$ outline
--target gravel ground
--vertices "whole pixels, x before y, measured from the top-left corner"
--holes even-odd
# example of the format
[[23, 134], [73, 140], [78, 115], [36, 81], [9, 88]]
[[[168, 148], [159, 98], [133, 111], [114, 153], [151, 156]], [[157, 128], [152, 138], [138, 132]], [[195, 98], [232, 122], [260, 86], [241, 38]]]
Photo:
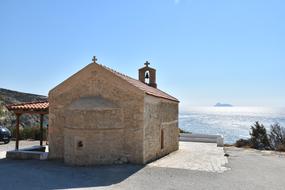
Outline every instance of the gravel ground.
[[136, 190], [161, 189], [172, 190], [176, 189], [181, 190], [197, 189], [210, 190], [214, 189], [221, 190], [253, 190], [257, 189], [262, 190], [284, 190], [285, 184], [285, 155], [272, 152], [264, 152], [230, 147], [225, 149], [230, 156], [228, 160], [230, 162], [225, 166], [231, 169], [222, 173], [190, 170], [165, 167], [130, 165], [104, 166], [90, 167], [73, 167], [65, 165], [61, 162], [28, 160], [24, 161], [0, 159], [0, 185], [7, 190], [12, 189], [66, 189], [70, 188], [79, 189], [125, 189]]

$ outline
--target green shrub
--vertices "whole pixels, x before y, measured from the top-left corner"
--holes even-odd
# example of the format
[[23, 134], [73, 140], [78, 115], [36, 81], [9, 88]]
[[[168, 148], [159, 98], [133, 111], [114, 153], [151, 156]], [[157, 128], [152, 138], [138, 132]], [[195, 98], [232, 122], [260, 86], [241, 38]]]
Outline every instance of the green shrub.
[[285, 151], [285, 128], [281, 127], [278, 123], [274, 123], [276, 124], [271, 125], [271, 128], [269, 136], [269, 140], [271, 149], [281, 151]]
[[256, 122], [252, 127], [251, 125], [251, 129], [250, 136], [251, 136], [250, 140], [253, 148], [261, 150], [267, 149], [266, 150], [270, 149], [270, 145], [269, 140], [268, 138], [266, 129], [263, 124], [261, 124], [258, 122]]
[[[20, 140], [28, 140], [26, 139], [40, 140], [41, 135], [40, 131], [40, 127], [26, 127], [24, 128], [20, 128]], [[12, 138], [16, 138], [16, 128], [14, 127], [11, 129], [10, 129], [12, 137]], [[44, 127], [43, 130], [43, 140], [46, 140], [47, 138], [47, 128]]]
[[280, 144], [282, 145], [278, 145], [275, 149], [277, 151], [285, 152], [285, 144]]
[[252, 147], [251, 140], [249, 139], [240, 139], [236, 141], [235, 146], [239, 148], [243, 147], [246, 148], [251, 148]]
[[266, 129], [263, 124], [260, 124], [259, 122], [257, 122], [253, 125], [255, 126], [251, 126], [251, 133], [250, 131], [251, 138], [249, 139], [240, 139], [236, 141], [235, 146], [238, 147], [250, 147], [252, 148], [264, 150], [264, 149], [269, 150], [284, 151], [285, 153], [285, 128], [281, 127], [278, 123], [273, 124], [270, 129], [270, 133], [267, 135]]
[[180, 128], [179, 129], [179, 133], [190, 133], [192, 132], [188, 132]]

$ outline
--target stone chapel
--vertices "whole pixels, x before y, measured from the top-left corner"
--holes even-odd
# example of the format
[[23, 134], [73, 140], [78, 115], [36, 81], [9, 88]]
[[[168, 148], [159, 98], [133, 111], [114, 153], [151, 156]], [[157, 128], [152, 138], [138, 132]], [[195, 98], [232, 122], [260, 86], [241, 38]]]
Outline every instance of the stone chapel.
[[178, 125], [178, 109], [179, 101], [175, 98], [157, 88], [156, 79], [156, 70], [150, 67], [147, 61], [144, 67], [139, 70], [139, 80], [134, 79], [97, 63], [95, 56], [93, 62], [57, 86], [49, 92], [49, 158], [63, 160], [65, 163], [73, 165], [91, 165], [106, 164], [127, 163], [144, 164], [168, 154], [178, 149], [179, 134]]

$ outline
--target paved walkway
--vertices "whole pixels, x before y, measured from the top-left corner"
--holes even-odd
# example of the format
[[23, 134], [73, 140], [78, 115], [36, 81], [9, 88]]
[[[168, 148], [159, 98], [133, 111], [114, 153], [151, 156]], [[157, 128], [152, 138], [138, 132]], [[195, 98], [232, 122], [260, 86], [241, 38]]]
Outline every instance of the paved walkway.
[[[196, 143], [185, 144], [181, 143], [182, 150], [186, 151], [186, 154], [175, 153], [153, 163], [146, 166], [134, 165], [120, 165], [85, 167], [74, 167], [66, 165], [61, 162], [51, 161], [27, 160], [14, 160], [0, 159], [0, 185], [7, 190], [13, 190], [17, 189], [26, 190], [35, 190], [42, 189], [46, 190], [61, 189], [73, 189], [126, 190], [145, 190], [149, 189], [170, 190], [187, 190], [191, 189], [200, 190], [269, 190], [284, 190], [285, 184], [285, 154], [281, 153], [243, 149], [239, 149], [232, 147], [224, 148], [229, 155], [227, 167], [231, 169], [224, 172], [207, 172], [210, 171], [219, 171], [218, 169], [200, 170], [198, 168], [206, 168], [214, 163], [215, 158], [222, 159], [216, 154], [222, 153], [222, 149], [210, 144]], [[195, 167], [196, 165], [203, 166], [202, 162], [207, 162], [211, 164], [196, 168], [188, 162], [191, 158], [178, 158], [179, 156], [184, 157], [189, 154], [186, 150], [191, 147], [192, 153], [197, 155], [192, 158], [192, 162], [196, 162]], [[175, 165], [170, 156], [175, 156], [181, 161]], [[168, 162], [172, 169], [167, 165], [162, 165]], [[198, 151], [204, 150], [202, 155]], [[199, 159], [203, 159], [200, 163]], [[203, 155], [206, 153], [210, 155]]]
[[208, 143], [186, 142], [180, 142], [180, 148], [179, 150], [148, 165], [148, 166], [153, 167], [162, 167], [169, 168], [184, 169], [201, 171], [214, 172], [218, 172], [220, 173], [230, 169], [224, 166], [228, 163], [228, 159], [224, 155], [224, 149], [221, 147], [217, 147], [216, 143]]

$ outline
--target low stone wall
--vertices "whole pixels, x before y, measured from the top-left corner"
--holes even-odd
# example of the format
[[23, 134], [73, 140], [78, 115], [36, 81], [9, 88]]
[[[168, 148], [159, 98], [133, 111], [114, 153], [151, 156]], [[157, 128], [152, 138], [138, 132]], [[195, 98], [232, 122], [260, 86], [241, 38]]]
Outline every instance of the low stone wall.
[[33, 147], [21, 149], [19, 150], [7, 151], [6, 156], [7, 159], [27, 160], [29, 159], [46, 160], [48, 157], [48, 152], [45, 152], [46, 147], [38, 146], [33, 146]]
[[190, 142], [198, 142], [213, 143], [217, 143], [217, 146], [222, 147], [224, 146], [224, 139], [222, 135], [212, 135], [200, 134], [180, 133], [179, 141]]

